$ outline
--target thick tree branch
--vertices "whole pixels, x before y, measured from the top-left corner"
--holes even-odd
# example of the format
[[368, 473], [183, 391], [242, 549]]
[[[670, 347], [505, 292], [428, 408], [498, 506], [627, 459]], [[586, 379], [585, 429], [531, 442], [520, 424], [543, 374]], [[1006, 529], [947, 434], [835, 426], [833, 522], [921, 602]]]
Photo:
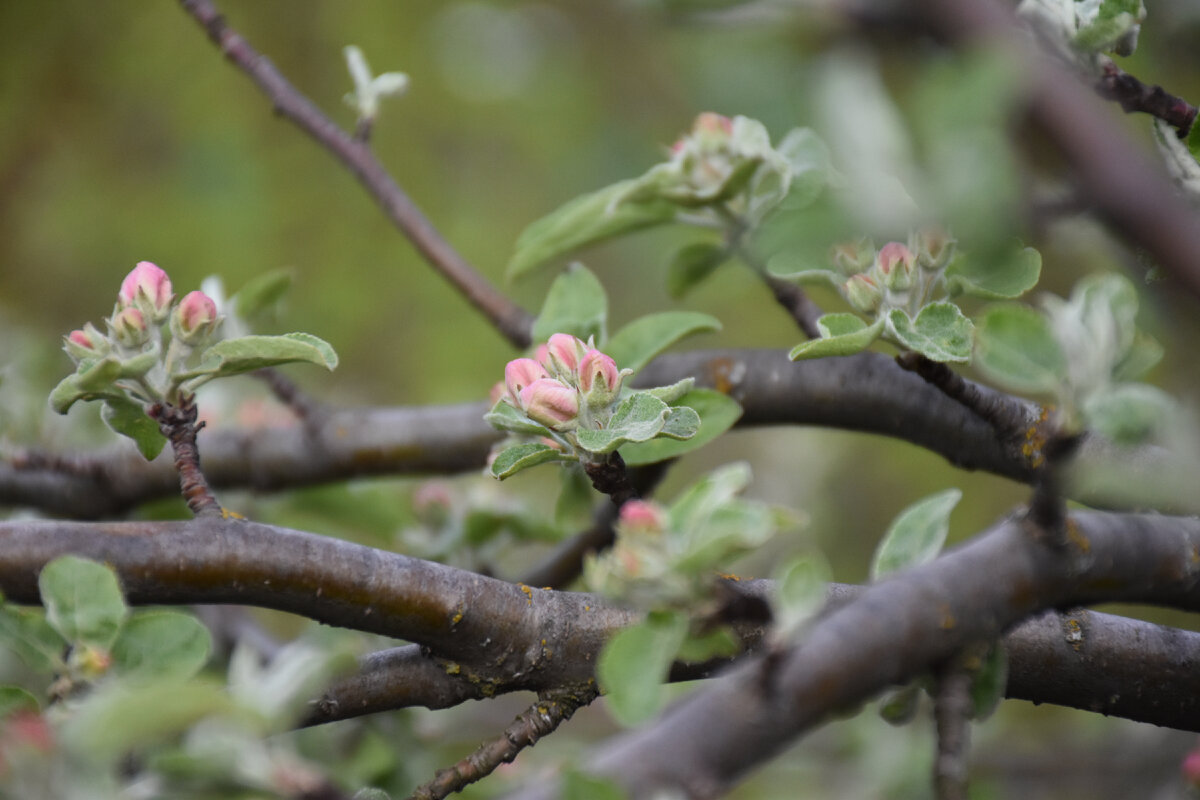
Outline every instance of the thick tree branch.
[[289, 119], [344, 165], [359, 181], [376, 201], [389, 219], [410, 241], [425, 260], [448, 281], [516, 347], [525, 348], [530, 344], [532, 317], [494, 287], [447, 242], [373, 155], [366, 141], [347, 134], [292, 85], [267, 58], [259, 53], [239, 34], [231, 28], [210, 0], [180, 0], [182, 6], [205, 30], [212, 41], [232, 63], [248, 75], [272, 103], [277, 113]]
[[[588, 765], [591, 770], [616, 778], [641, 798], [669, 786], [702, 798], [714, 796], [829, 716], [932, 668], [973, 642], [991, 639], [1038, 610], [1110, 599], [1167, 604], [1188, 609], [1200, 609], [1200, 520], [1138, 515], [1079, 513], [1069, 519], [1074, 532], [1069, 552], [1058, 551], [1029, 536], [1018, 521], [1007, 521], [988, 533], [922, 567], [896, 575], [864, 590], [859, 598], [816, 622], [800, 644], [771, 658], [755, 657], [668, 710], [656, 723], [616, 738]], [[519, 796], [528, 800], [555, 796], [553, 788], [524, 790]]]
[[1198, 108], [1183, 99], [1167, 92], [1159, 85], [1148, 85], [1121, 69], [1110, 59], [1105, 58], [1102, 67], [1103, 71], [1096, 89], [1101, 96], [1118, 103], [1126, 113], [1142, 112], [1163, 120], [1175, 128], [1180, 139], [1186, 138], [1197, 117]]

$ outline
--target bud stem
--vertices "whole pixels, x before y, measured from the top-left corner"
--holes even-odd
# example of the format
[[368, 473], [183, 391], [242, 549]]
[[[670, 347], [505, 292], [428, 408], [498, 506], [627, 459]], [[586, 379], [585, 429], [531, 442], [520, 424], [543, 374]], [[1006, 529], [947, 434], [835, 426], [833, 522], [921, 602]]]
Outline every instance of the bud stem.
[[223, 509], [213, 494], [200, 467], [196, 436], [205, 423], [197, 423], [197, 409], [192, 396], [183, 394], [178, 405], [155, 403], [148, 411], [151, 418], [158, 422], [161, 431], [171, 444], [180, 481], [181, 492], [189, 508], [195, 517], [223, 516]]
[[586, 473], [591, 480], [594, 488], [598, 491], [609, 496], [612, 501], [618, 508], [628, 501], [639, 497], [639, 493], [628, 477], [625, 464], [618, 452], [613, 452], [600, 462], [585, 461], [583, 465]]

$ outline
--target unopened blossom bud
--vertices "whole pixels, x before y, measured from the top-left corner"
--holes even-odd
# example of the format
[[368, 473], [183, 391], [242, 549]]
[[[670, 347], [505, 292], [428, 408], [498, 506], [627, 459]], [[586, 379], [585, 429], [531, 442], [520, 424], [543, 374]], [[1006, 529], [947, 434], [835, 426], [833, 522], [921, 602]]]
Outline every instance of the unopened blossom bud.
[[618, 521], [625, 533], [660, 533], [666, 530], [668, 523], [667, 511], [655, 503], [639, 500], [630, 500], [621, 506]]
[[597, 408], [609, 405], [617, 398], [623, 377], [623, 373], [617, 369], [615, 361], [609, 356], [592, 348], [583, 357], [579, 364], [577, 378], [579, 390], [589, 408]]
[[831, 256], [835, 265], [842, 274], [850, 276], [863, 272], [869, 267], [874, 259], [874, 248], [869, 242], [861, 241], [857, 242], [844, 242], [833, 246]]
[[561, 333], [556, 333], [551, 336], [547, 344], [547, 357], [550, 363], [548, 368], [559, 377], [573, 380], [580, 360], [588, 348], [582, 341], [572, 335]]
[[203, 342], [215, 329], [219, 321], [215, 302], [203, 292], [193, 290], [181, 300], [172, 319], [172, 330], [184, 344], [194, 345]]
[[915, 238], [915, 243], [917, 262], [921, 268], [932, 272], [936, 272], [946, 267], [953, 256], [956, 242], [949, 234], [939, 227], [933, 226], [920, 231]]
[[122, 306], [136, 306], [157, 325], [167, 318], [173, 297], [171, 282], [165, 271], [149, 261], [142, 261], [126, 276], [121, 285], [118, 298]]
[[73, 360], [78, 361], [85, 358], [97, 358], [102, 357], [110, 351], [110, 342], [89, 322], [83, 329], [73, 331], [64, 339], [64, 349]]
[[521, 390], [538, 380], [548, 378], [548, 372], [539, 362], [529, 358], [518, 358], [507, 363], [505, 370], [505, 386], [513, 405], [521, 408], [520, 399]]
[[579, 409], [579, 399], [577, 391], [553, 379], [545, 378], [533, 382], [522, 390], [519, 398], [521, 407], [529, 418], [556, 431], [568, 431], [576, 428]]
[[114, 337], [121, 346], [132, 349], [140, 347], [149, 340], [149, 331], [145, 317], [141, 310], [133, 306], [127, 306], [118, 310], [109, 321]]
[[1200, 787], [1200, 747], [1189, 752], [1184, 758], [1181, 764], [1181, 769], [1184, 779], [1192, 786]]
[[881, 248], [876, 259], [876, 265], [877, 271], [883, 283], [887, 288], [898, 291], [904, 291], [912, 285], [912, 274], [915, 267], [916, 256], [904, 245], [898, 242], [891, 242]]
[[842, 287], [842, 294], [850, 305], [856, 310], [862, 313], [867, 314], [875, 312], [879, 306], [882, 296], [880, 288], [871, 278], [864, 274], [860, 274], [851, 277]]
[[693, 126], [693, 135], [704, 144], [713, 144], [725, 141], [733, 134], [733, 122], [729, 117], [713, 112], [703, 112], [697, 116]]

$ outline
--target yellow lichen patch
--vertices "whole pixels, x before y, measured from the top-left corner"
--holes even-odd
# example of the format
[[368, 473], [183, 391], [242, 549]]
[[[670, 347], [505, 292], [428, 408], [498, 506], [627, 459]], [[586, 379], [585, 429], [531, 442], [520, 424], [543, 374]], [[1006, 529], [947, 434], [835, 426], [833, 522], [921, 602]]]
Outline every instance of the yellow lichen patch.
[[245, 516], [235, 511], [222, 507], [221, 511], [223, 519], [227, 519], [246, 520]]
[[729, 573], [718, 573], [718, 577], [727, 580], [738, 582], [740, 582], [741, 578], [738, 575]]
[[1069, 618], [1064, 624], [1066, 641], [1071, 645], [1074, 650], [1078, 652], [1081, 648], [1083, 643], [1083, 628], [1079, 621], [1073, 618]]
[[1066, 524], [1066, 537], [1069, 542], [1076, 547], [1081, 554], [1087, 554], [1090, 550], [1090, 542], [1086, 536], [1080, 531], [1076, 522], [1068, 517]]
[[1045, 426], [1054, 409], [1053, 405], [1047, 405], [1042, 408], [1037, 421], [1026, 430], [1024, 435], [1025, 441], [1021, 449], [1022, 453], [1032, 468], [1038, 468], [1042, 466], [1045, 460], [1042, 452], [1047, 440], [1046, 430]]
[[453, 627], [460, 623], [464, 616], [463, 612], [460, 609], [451, 619], [451, 627]]
[[713, 360], [710, 364], [713, 385], [715, 389], [723, 394], [729, 394], [735, 386], [732, 376], [735, 365], [733, 359], [722, 357]]
[[444, 664], [444, 671], [449, 675], [457, 675], [461, 673], [461, 667], [459, 664], [452, 662], [448, 662]]
[[956, 625], [956, 620], [948, 605], [943, 604], [939, 609], [942, 616], [939, 624], [942, 630], [947, 630], [953, 629]]
[[518, 584], [520, 589], [527, 597], [527, 601], [528, 605], [532, 605], [533, 592], [533, 588], [528, 586], [524, 584]]

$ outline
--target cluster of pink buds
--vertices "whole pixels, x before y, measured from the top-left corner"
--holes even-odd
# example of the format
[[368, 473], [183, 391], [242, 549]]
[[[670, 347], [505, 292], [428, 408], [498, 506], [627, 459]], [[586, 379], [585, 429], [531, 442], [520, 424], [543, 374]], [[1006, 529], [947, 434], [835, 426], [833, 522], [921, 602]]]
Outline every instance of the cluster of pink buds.
[[864, 241], [836, 245], [832, 251], [832, 261], [845, 279], [838, 287], [844, 299], [858, 312], [869, 315], [888, 308], [909, 306], [911, 290], [916, 288], [921, 300], [927, 299], [926, 295], [949, 262], [954, 250], [954, 240], [938, 229], [931, 228], [913, 235], [909, 245], [899, 242], [889, 242], [877, 250], [869, 243]]
[[533, 358], [519, 358], [507, 363], [501, 399], [523, 412], [530, 419], [558, 432], [571, 431], [600, 415], [617, 400], [623, 379], [631, 371], [618, 369], [612, 358], [577, 338], [568, 334], [558, 333], [551, 336], [548, 342], [538, 348]]
[[192, 291], [176, 305], [170, 279], [166, 272], [152, 262], [142, 261], [122, 281], [113, 313], [105, 322], [109, 334], [102, 334], [91, 322], [67, 335], [64, 349], [77, 363], [82, 360], [102, 358], [112, 353], [127, 355], [141, 351], [148, 343], [158, 343], [161, 338], [160, 328], [168, 319], [173, 339], [183, 345], [196, 346], [208, 338], [220, 322], [215, 302], [202, 292]]

